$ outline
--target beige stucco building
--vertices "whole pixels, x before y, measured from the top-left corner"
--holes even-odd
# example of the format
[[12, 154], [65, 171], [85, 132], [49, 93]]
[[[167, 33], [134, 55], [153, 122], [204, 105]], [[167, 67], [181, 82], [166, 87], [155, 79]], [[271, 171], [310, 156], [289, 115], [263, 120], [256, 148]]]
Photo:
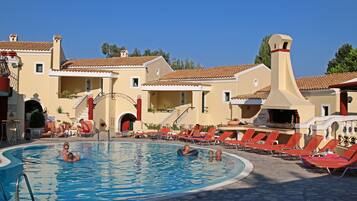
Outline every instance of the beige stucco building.
[[[151, 121], [156, 120], [156, 123], [173, 125], [172, 124], [184, 125], [195, 124], [211, 125], [224, 124], [233, 118], [239, 118], [243, 115], [249, 116], [251, 114], [256, 112], [255, 107], [247, 108], [233, 108], [230, 103], [231, 97], [247, 93], [252, 93], [269, 85], [270, 81], [270, 69], [262, 64], [250, 64], [252, 65], [223, 66], [200, 69], [188, 70], [181, 70], [167, 74], [156, 81], [145, 83], [142, 90], [148, 91], [149, 104], [152, 114], [148, 115], [146, 120], [144, 115], [143, 121]], [[173, 110], [169, 114], [160, 112], [168, 108]]]
[[25, 95], [25, 99], [27, 103], [31, 102], [47, 112], [49, 116], [57, 120], [72, 122], [82, 118], [88, 118], [87, 97], [92, 96], [94, 100], [94, 120], [98, 128], [100, 123], [105, 123], [109, 129], [116, 132], [128, 129], [128, 125], [123, 123], [136, 121], [137, 110], [136, 106], [138, 97], [142, 100], [141, 114], [143, 119], [134, 125], [137, 129], [146, 129], [145, 125], [150, 124], [173, 125], [191, 125], [197, 123], [212, 125], [223, 123], [235, 117], [253, 114], [256, 108], [232, 108], [230, 104], [231, 97], [247, 93], [251, 93], [270, 85], [270, 71], [265, 65], [248, 65], [216, 67], [204, 69], [179, 71], [174, 72], [169, 65], [161, 56], [129, 57], [126, 51], [122, 53], [122, 57], [110, 58], [80, 59], [67, 60], [62, 45], [62, 37], [58, 35], [54, 36], [51, 42], [33, 42], [19, 41], [16, 34], [7, 41], [0, 42], [0, 50], [15, 50], [22, 59], [23, 66], [19, 69], [12, 69], [14, 78], [19, 92]]
[[325, 139], [336, 138], [340, 139], [341, 144], [348, 145], [356, 143], [357, 133], [357, 118], [356, 114], [357, 110], [357, 94], [351, 83], [355, 83], [357, 76], [356, 72], [330, 74], [326, 75], [307, 77], [295, 79], [290, 59], [290, 51], [292, 39], [289, 35], [276, 34], [271, 36], [269, 43], [271, 51], [271, 85], [254, 93], [237, 96], [232, 98], [231, 104], [239, 107], [246, 106], [256, 106], [261, 107], [254, 116], [246, 120], [259, 129], [263, 127], [271, 129], [278, 129], [287, 134], [298, 132], [305, 134], [304, 139], [308, 139], [314, 134], [323, 135]]
[[[47, 111], [49, 117], [58, 121], [75, 122], [82, 118], [88, 118], [88, 111], [87, 98], [94, 98], [94, 115], [93, 119], [97, 128], [110, 130], [114, 133], [133, 129], [138, 130], [146, 130], [148, 125], [189, 126], [198, 123], [205, 125], [212, 125], [225, 124], [230, 120], [236, 118], [259, 125], [259, 123], [267, 124], [270, 113], [263, 111], [272, 109], [275, 116], [287, 115], [288, 122], [279, 122], [283, 119], [277, 119], [277, 123], [299, 123], [297, 127], [305, 132], [321, 129], [328, 133], [331, 128], [331, 124], [324, 126], [316, 126], [318, 121], [330, 119], [324, 117], [339, 114], [341, 89], [329, 87], [332, 85], [352, 81], [357, 77], [357, 73], [347, 73], [301, 78], [295, 81], [290, 60], [291, 37], [279, 35], [271, 40], [272, 54], [272, 70], [261, 64], [256, 64], [229, 66], [222, 66], [198, 69], [173, 71], [169, 64], [160, 56], [129, 57], [127, 51], [122, 52], [121, 57], [109, 58], [77, 59], [66, 59], [62, 45], [62, 37], [58, 35], [53, 37], [52, 42], [23, 42], [18, 40], [16, 35], [12, 35], [9, 40], [0, 42], [0, 50], [15, 50], [21, 58], [23, 64], [21, 68], [12, 68], [13, 85], [20, 94], [25, 94], [25, 102]], [[357, 114], [357, 95], [353, 92], [349, 92], [350, 100], [348, 104], [350, 114]], [[285, 110], [290, 112], [284, 113], [279, 113]], [[141, 117], [137, 120], [139, 112]], [[273, 93], [269, 93], [273, 87]]]

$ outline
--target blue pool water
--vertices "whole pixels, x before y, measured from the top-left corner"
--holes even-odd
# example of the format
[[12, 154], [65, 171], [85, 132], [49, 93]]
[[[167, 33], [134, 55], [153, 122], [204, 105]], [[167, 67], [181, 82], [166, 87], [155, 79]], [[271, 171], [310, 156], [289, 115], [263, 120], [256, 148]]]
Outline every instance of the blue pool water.
[[[244, 163], [238, 159], [227, 155], [223, 155], [223, 161], [209, 161], [208, 150], [199, 149], [199, 156], [195, 158], [179, 157], [175, 151], [180, 147], [176, 145], [153, 143], [135, 143], [113, 142], [109, 143], [83, 142], [72, 142], [69, 150], [82, 156], [81, 161], [74, 163], [68, 163], [63, 161], [59, 154], [63, 144], [41, 145], [12, 149], [2, 153], [13, 162], [10, 165], [0, 168], [0, 180], [8, 193], [8, 197], [14, 197], [16, 177], [19, 173], [24, 172], [28, 175], [35, 196], [37, 200], [113, 200], [127, 199], [134, 200], [156, 196], [168, 195], [172, 193], [179, 193], [201, 188], [216, 184], [232, 178], [242, 172], [245, 167]], [[25, 200], [29, 200], [28, 193], [22, 180], [20, 197]]]

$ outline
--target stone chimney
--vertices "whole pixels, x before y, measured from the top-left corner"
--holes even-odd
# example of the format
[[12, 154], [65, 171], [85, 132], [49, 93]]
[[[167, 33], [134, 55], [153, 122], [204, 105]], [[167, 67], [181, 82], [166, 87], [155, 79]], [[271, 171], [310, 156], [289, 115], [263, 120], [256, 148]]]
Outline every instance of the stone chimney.
[[12, 42], [17, 42], [18, 41], [18, 37], [17, 34], [10, 34], [9, 37], [9, 41]]
[[52, 69], [59, 70], [60, 70], [61, 60], [62, 55], [61, 54], [62, 49], [61, 46], [62, 36], [60, 35], [54, 35], [53, 38], [53, 42], [52, 59]]
[[121, 50], [120, 53], [120, 57], [128, 57], [128, 50], [124, 49], [125, 50]]
[[271, 51], [271, 89], [269, 95], [262, 108], [266, 109], [285, 110], [292, 110], [297, 111], [300, 117], [301, 122], [307, 121], [314, 116], [314, 105], [305, 99], [300, 92], [295, 79], [292, 68], [290, 54], [290, 50], [292, 42], [292, 38], [290, 36], [281, 34], [273, 34], [269, 40], [269, 44]]

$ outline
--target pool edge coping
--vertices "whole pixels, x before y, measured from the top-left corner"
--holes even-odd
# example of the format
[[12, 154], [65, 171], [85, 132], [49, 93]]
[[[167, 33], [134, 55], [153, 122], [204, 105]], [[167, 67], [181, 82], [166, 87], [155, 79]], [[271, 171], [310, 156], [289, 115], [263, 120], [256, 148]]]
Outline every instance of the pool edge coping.
[[[154, 195], [146, 197], [137, 197], [137, 199], [142, 200], [154, 199], [161, 200], [179, 197], [191, 194], [200, 192], [209, 191], [237, 182], [242, 179], [248, 176], [254, 170], [254, 165], [248, 160], [240, 156], [227, 152], [223, 152], [221, 153], [242, 161], [245, 167], [239, 174], [232, 178], [218, 183], [214, 184], [201, 188], [186, 191], [182, 192], [172, 193], [165, 193], [156, 196]], [[5, 148], [0, 150], [0, 159], [4, 162], [0, 163], [0, 168], [6, 167], [11, 164], [11, 160], [6, 157], [3, 153], [10, 150], [18, 148], [47, 145], [61, 144], [65, 142], [37, 142], [33, 144], [23, 144]], [[170, 144], [162, 142], [138, 142], [116, 141], [112, 142], [129, 143], [143, 143], [162, 144], [171, 145], [182, 146], [182, 144], [174, 143], [170, 143]], [[216, 150], [214, 148], [198, 146], [194, 144], [191, 147], [208, 150]], [[95, 143], [99, 141], [75, 141], [73, 142], [78, 142], [82, 143], [84, 142], [88, 142]], [[104, 143], [108, 143], [105, 141], [100, 141], [98, 142]]]

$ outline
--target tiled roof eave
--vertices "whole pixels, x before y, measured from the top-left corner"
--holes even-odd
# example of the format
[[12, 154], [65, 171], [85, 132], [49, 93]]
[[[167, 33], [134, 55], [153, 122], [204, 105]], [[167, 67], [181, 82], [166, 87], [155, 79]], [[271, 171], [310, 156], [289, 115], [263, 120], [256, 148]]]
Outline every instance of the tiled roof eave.
[[177, 81], [194, 81], [201, 80], [206, 81], [215, 79], [213, 80], [232, 80], [237, 79], [233, 76], [229, 76], [223, 77], [216, 76], [218, 77], [201, 77], [185, 78], [175, 78], [165, 79], [161, 79], [159, 80], [168, 81], [172, 80]]
[[119, 74], [111, 71], [98, 71], [88, 70], [84, 71], [78, 70], [50, 70], [48, 74], [50, 75], [48, 76], [59, 77], [89, 77], [108, 78], [117, 78]]
[[53, 48], [51, 48], [48, 50], [44, 50], [28, 49], [6, 49], [0, 48], [0, 51], [9, 51], [24, 52], [40, 52], [47, 53], [51, 53], [51, 49]]
[[77, 68], [75, 69], [81, 68], [85, 69], [94, 68], [106, 68], [110, 69], [125, 68], [145, 68], [145, 66], [141, 65], [96, 65], [92, 66], [85, 65], [81, 66], [69, 66], [65, 68], [70, 69]]

